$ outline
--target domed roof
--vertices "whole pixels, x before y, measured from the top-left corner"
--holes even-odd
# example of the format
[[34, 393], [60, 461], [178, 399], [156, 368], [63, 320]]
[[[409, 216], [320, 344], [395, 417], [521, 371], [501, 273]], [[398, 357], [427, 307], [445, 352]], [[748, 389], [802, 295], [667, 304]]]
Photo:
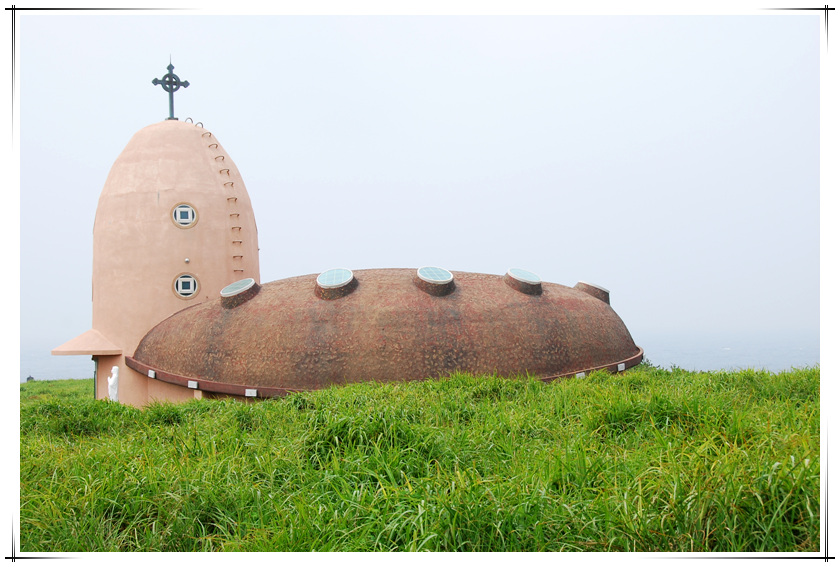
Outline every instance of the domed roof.
[[241, 180], [239, 172], [211, 132], [199, 125], [172, 120], [166, 120], [146, 126], [135, 133], [113, 164], [101, 195], [110, 195], [124, 193], [155, 193], [159, 191], [174, 190], [196, 193], [208, 192], [220, 194], [224, 193], [219, 170], [228, 169], [231, 176]]
[[335, 284], [327, 277], [317, 280], [316, 274], [285, 279], [262, 285], [243, 285], [241, 296], [234, 294], [184, 309], [155, 326], [141, 341], [128, 365], [158, 379], [199, 389], [245, 395], [266, 396], [360, 381], [400, 381], [439, 377], [457, 371], [508, 375], [527, 374], [547, 379], [603, 368], [620, 371], [641, 361], [642, 353], [609, 303], [583, 290], [534, 280], [521, 287], [509, 276], [451, 272], [452, 279], [440, 278], [436, 289], [435, 278], [419, 278], [417, 269], [383, 269], [352, 272], [337, 270]]

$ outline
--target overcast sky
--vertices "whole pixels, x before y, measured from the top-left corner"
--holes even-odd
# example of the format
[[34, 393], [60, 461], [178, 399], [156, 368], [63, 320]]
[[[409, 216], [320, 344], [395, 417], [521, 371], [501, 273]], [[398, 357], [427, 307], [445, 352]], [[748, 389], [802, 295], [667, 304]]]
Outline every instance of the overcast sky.
[[20, 72], [20, 350], [49, 350], [91, 328], [92, 230], [97, 201], [110, 167], [135, 132], [168, 116], [168, 96], [151, 81], [164, 75], [171, 56], [174, 72], [191, 85], [175, 94], [175, 116], [200, 122], [216, 136], [242, 173], [257, 216], [262, 282], [340, 267], [353, 269], [437, 265], [453, 270], [503, 274], [509, 267], [523, 267], [548, 281], [571, 286], [582, 280], [610, 289], [612, 305], [647, 354], [662, 336], [725, 335], [820, 344], [820, 55], [824, 48], [823, 13], [748, 11], [742, 16], [243, 16], [170, 13], [94, 14], [18, 13]]

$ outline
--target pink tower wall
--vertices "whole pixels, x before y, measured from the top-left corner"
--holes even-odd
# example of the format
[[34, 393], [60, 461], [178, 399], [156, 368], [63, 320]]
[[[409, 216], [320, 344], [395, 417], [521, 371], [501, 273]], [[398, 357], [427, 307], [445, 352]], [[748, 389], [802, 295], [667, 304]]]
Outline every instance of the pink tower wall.
[[[193, 391], [150, 379], [126, 367], [124, 356], [131, 355], [146, 332], [163, 319], [182, 309], [218, 296], [224, 286], [249, 276], [259, 282], [257, 228], [249, 197], [238, 169], [210, 131], [192, 124], [169, 120], [148, 126], [135, 134], [113, 165], [99, 199], [93, 234], [93, 327], [123, 351], [121, 356], [97, 356], [98, 398], [107, 398], [107, 379], [113, 366], [120, 367], [119, 396], [121, 403], [141, 406], [154, 400], [182, 400], [193, 398]], [[174, 280], [183, 273], [192, 274], [199, 282], [198, 294], [189, 299], [180, 298], [174, 291]], [[179, 227], [172, 219], [173, 208], [180, 203], [189, 203], [197, 212], [197, 222], [190, 228]]]

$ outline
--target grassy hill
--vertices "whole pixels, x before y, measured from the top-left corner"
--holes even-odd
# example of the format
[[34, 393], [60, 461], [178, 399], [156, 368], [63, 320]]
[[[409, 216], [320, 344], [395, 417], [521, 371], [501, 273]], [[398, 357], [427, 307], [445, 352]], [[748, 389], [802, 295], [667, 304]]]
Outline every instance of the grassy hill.
[[21, 388], [21, 551], [372, 551], [376, 550], [503, 551], [820, 551], [819, 367], [772, 374], [753, 371], [702, 373], [641, 365], [619, 376], [603, 373], [545, 384], [535, 380], [461, 375], [442, 380], [397, 384], [362, 384], [253, 403], [205, 400], [180, 405], [158, 404], [144, 411], [92, 398], [92, 380], [22, 383]]

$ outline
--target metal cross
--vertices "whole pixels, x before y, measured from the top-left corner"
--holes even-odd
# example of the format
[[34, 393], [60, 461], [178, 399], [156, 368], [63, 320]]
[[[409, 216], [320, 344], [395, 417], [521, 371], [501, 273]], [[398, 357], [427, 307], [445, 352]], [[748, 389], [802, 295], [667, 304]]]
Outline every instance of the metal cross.
[[169, 93], [169, 110], [170, 114], [168, 120], [178, 120], [174, 116], [174, 98], [173, 93], [183, 86], [185, 88], [189, 86], [189, 81], [181, 81], [178, 76], [173, 73], [174, 66], [170, 63], [167, 68], [169, 72], [160, 79], [156, 78], [152, 80], [153, 85], [161, 85], [165, 91]]

